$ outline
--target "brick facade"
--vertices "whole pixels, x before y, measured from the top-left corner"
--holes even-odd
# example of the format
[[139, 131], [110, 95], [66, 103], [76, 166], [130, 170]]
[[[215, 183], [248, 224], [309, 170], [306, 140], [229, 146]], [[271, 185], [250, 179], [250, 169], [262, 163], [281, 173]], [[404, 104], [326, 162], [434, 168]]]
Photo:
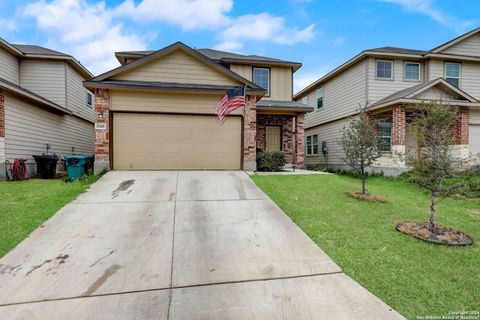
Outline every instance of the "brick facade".
[[256, 170], [256, 109], [255, 111], [256, 103], [256, 97], [249, 95], [246, 98], [246, 103], [244, 113], [243, 148], [243, 170], [252, 171]]
[[452, 126], [452, 130], [455, 138], [454, 140], [454, 144], [459, 145], [469, 145], [469, 119], [470, 115], [469, 108], [470, 107], [460, 106], [458, 112], [458, 117], [455, 121]]
[[98, 172], [105, 169], [111, 169], [110, 166], [110, 114], [109, 110], [110, 102], [110, 93], [108, 89], [95, 89], [95, 123], [97, 124], [104, 125], [104, 128], [95, 128], [95, 171]]
[[405, 135], [406, 117], [405, 106], [401, 105], [397, 105], [392, 108], [392, 138], [391, 136], [392, 145], [405, 145], [406, 142]]
[[305, 159], [305, 139], [304, 122], [305, 114], [297, 114], [296, 119], [296, 165], [302, 168], [304, 167]]

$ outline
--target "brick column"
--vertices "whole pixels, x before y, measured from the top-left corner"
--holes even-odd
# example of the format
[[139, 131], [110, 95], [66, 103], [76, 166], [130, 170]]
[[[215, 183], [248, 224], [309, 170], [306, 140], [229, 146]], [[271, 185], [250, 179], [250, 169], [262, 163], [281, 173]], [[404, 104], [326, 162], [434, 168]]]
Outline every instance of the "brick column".
[[303, 113], [301, 114], [297, 114], [296, 118], [296, 122], [295, 126], [296, 130], [296, 147], [295, 145], [296, 151], [296, 163], [298, 167], [302, 168], [304, 167], [305, 151], [305, 141], [304, 120], [304, 115]]
[[392, 112], [392, 145], [405, 145], [405, 136], [406, 116], [405, 107], [402, 105], [398, 105], [393, 107]]
[[469, 111], [469, 107], [464, 106], [460, 106], [458, 110], [458, 117], [454, 124], [455, 132], [455, 144], [462, 145], [469, 145], [469, 118], [470, 114]]
[[4, 90], [0, 89], [0, 181], [1, 181], [6, 179], [5, 172], [6, 151], [5, 144], [5, 94]]
[[110, 99], [110, 93], [108, 89], [95, 89], [95, 122], [96, 126], [95, 131], [95, 163], [94, 170], [96, 174], [106, 169], [111, 169], [110, 164], [110, 115], [109, 111]]
[[244, 130], [243, 137], [244, 141], [243, 146], [243, 170], [250, 171], [256, 171], [256, 110], [254, 109], [256, 106], [256, 97], [249, 94], [246, 98], [246, 103], [244, 113]]

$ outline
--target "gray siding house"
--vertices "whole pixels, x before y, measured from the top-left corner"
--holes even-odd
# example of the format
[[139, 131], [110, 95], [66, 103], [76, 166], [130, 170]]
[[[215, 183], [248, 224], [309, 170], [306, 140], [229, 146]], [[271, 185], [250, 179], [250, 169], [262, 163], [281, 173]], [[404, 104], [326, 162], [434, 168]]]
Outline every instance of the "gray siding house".
[[94, 114], [93, 110], [94, 100], [93, 94], [83, 87], [83, 81], [92, 77], [91, 73], [75, 59], [68, 55], [42, 47], [30, 45], [19, 45], [11, 44], [0, 38], [0, 179], [5, 179], [5, 162], [20, 158], [27, 159], [27, 168], [30, 176], [36, 173], [36, 167], [32, 155], [47, 153], [47, 144], [51, 146], [49, 153], [61, 156], [74, 153], [94, 153]]
[[[368, 106], [372, 115], [376, 119], [378, 129], [382, 137], [387, 143], [383, 155], [372, 168], [375, 172], [382, 170], [387, 174], [396, 174], [408, 168], [407, 155], [414, 154], [417, 146], [410, 125], [413, 113], [411, 106], [422, 101], [440, 100], [458, 108], [458, 119], [454, 129], [455, 143], [452, 147], [454, 153], [462, 157], [479, 154], [480, 148], [480, 27], [428, 51], [389, 47], [366, 50], [351, 59], [294, 95], [294, 100], [313, 106], [315, 110], [307, 114], [305, 118], [306, 152], [305, 163], [343, 169], [342, 150], [338, 142], [343, 127], [348, 124], [349, 118], [355, 115], [359, 106]], [[326, 147], [327, 153], [322, 152], [322, 145]]]

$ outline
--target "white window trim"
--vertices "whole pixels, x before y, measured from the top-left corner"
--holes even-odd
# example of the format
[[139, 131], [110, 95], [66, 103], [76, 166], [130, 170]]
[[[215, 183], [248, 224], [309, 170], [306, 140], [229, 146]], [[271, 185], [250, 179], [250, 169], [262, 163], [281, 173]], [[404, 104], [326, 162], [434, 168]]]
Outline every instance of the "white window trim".
[[390, 124], [390, 135], [388, 136], [381, 135], [377, 136], [381, 139], [383, 139], [387, 138], [390, 140], [389, 149], [390, 150], [382, 150], [383, 153], [388, 153], [392, 152], [392, 139], [393, 131], [392, 133], [393, 128], [393, 124], [392, 122], [384, 121], [378, 121], [377, 125], [380, 126], [381, 123]]
[[262, 69], [267, 70], [268, 75], [267, 80], [268, 78], [268, 88], [266, 88], [266, 92], [265, 97], [270, 97], [271, 95], [270, 89], [271, 83], [271, 77], [270, 68], [266, 67], [253, 67], [252, 70], [252, 82], [254, 82], [255, 69]]
[[461, 88], [462, 82], [462, 64], [458, 62], [444, 62], [444, 79], [447, 80], [447, 75], [446, 72], [447, 70], [446, 65], [449, 64], [454, 64], [459, 65], [459, 75], [458, 77], [454, 77], [450, 76], [448, 78], [457, 79], [459, 80], [459, 84], [458, 88]]
[[[422, 68], [421, 63], [417, 62], [409, 61], [404, 61], [403, 78], [404, 81], [407, 82], [421, 82], [422, 76]], [[419, 70], [418, 79], [407, 79], [406, 76], [406, 65], [408, 64], [415, 64], [419, 66]]]
[[[305, 153], [308, 156], [317, 156], [318, 154], [318, 134], [314, 134], [306, 136]], [[317, 138], [317, 152], [315, 153], [312, 151], [314, 150], [313, 145], [314, 147], [313, 140], [313, 136], [316, 136]], [[311, 141], [310, 147], [311, 145], [311, 153], [308, 152], [308, 138], [310, 137], [312, 142]]]
[[86, 95], [90, 95], [92, 99], [91, 98], [92, 103], [90, 105], [88, 102], [88, 98], [87, 96], [87, 100], [86, 103], [87, 107], [92, 108], [93, 108], [94, 102], [94, 95], [91, 91], [87, 90]]
[[[388, 60], [380, 59], [376, 59], [375, 62], [375, 79], [378, 80], [393, 81], [394, 79], [394, 60]], [[378, 67], [378, 62], [387, 62], [391, 63], [391, 77], [389, 78], [382, 77], [378, 77], [377, 69]]]
[[[324, 88], [322, 85], [315, 90], [315, 97], [316, 95], [315, 104], [315, 110], [323, 110], [325, 106], [325, 101], [324, 96], [325, 96], [324, 92]], [[322, 95], [321, 94], [322, 102], [322, 106], [320, 107], [318, 107], [318, 103], [319, 97], [318, 93], [321, 89]]]

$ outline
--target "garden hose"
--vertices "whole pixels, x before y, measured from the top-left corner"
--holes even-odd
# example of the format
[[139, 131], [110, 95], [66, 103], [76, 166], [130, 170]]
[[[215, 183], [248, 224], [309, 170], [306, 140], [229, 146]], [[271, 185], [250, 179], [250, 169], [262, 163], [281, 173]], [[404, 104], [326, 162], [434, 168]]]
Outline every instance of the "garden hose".
[[6, 171], [6, 176], [9, 181], [22, 180], [28, 179], [27, 178], [27, 170], [25, 162], [26, 162], [26, 159], [15, 159], [13, 163], [13, 165], [8, 159], [5, 163]]

